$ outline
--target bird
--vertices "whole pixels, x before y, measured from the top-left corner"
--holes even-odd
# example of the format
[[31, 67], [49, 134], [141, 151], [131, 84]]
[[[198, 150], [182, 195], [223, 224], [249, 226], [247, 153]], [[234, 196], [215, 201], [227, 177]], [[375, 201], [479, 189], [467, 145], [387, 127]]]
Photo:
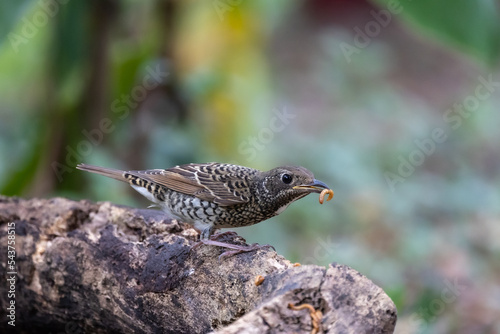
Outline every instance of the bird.
[[243, 246], [217, 241], [217, 236], [222, 234], [214, 235], [215, 231], [221, 228], [233, 228], [253, 225], [280, 214], [293, 202], [312, 193], [320, 193], [329, 187], [323, 182], [315, 179], [312, 172], [302, 166], [280, 166], [267, 171], [263, 171], [233, 164], [213, 162], [209, 163], [193, 163], [181, 165], [166, 169], [134, 170], [127, 171], [84, 164], [77, 164], [77, 169], [105, 176], [125, 182], [173, 218], [189, 224], [199, 231], [201, 244], [220, 246], [231, 250], [224, 252], [221, 257], [254, 250], [270, 245], [257, 245]]

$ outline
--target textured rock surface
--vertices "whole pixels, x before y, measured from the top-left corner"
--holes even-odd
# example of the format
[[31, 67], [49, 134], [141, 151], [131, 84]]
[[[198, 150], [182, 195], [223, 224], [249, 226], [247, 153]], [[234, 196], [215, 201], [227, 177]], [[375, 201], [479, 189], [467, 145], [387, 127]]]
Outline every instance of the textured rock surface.
[[[396, 322], [396, 309], [389, 297], [366, 277], [346, 266], [334, 264], [327, 268], [311, 265], [295, 267], [288, 261], [271, 250], [261, 250], [217, 260], [222, 251], [217, 247], [203, 245], [191, 251], [197, 233], [188, 226], [169, 219], [163, 213], [153, 210], [141, 210], [117, 206], [107, 203], [77, 202], [61, 198], [28, 200], [0, 197], [0, 256], [2, 272], [7, 272], [7, 224], [15, 221], [16, 241], [16, 262], [18, 277], [16, 284], [16, 332], [89, 333], [203, 333], [214, 331], [222, 333], [310, 333], [313, 327], [309, 310], [289, 310], [288, 303], [296, 305], [307, 303], [323, 313], [319, 333], [392, 333]], [[1, 318], [6, 319], [7, 295], [5, 284], [0, 284]], [[266, 278], [261, 285], [255, 286], [255, 279], [259, 274]], [[2, 320], [0, 330], [12, 329]], [[230, 242], [243, 242], [239, 237]]]

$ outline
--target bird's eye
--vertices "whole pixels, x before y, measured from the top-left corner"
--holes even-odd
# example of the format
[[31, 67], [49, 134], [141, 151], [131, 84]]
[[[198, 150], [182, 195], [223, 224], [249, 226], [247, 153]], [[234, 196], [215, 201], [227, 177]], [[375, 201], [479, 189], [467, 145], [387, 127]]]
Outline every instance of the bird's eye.
[[292, 176], [289, 174], [283, 174], [281, 178], [284, 183], [286, 184], [290, 184], [292, 181]]

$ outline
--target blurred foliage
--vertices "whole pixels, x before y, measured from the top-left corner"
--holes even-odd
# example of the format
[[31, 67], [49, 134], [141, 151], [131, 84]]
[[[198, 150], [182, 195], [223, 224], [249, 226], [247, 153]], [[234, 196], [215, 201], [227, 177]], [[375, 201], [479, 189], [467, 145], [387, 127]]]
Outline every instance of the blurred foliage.
[[396, 0], [372, 0], [383, 8], [395, 2], [399, 3], [402, 9], [400, 15], [414, 27], [440, 40], [461, 48], [475, 55], [481, 60], [490, 65], [498, 64], [500, 55], [500, 22], [498, 18], [498, 1], [494, 0], [471, 1], [465, 0], [448, 0], [442, 1], [424, 0], [418, 1]]
[[[383, 24], [373, 15], [394, 6], [394, 0], [376, 0], [377, 8], [364, 1], [181, 1], [154, 0], [48, 1], [27, 0], [0, 4], [0, 183], [1, 194], [24, 196], [63, 196], [144, 207], [149, 204], [125, 184], [75, 171], [74, 166], [80, 162], [125, 169], [162, 168], [184, 163], [213, 161], [232, 162], [264, 170], [287, 163], [306, 166], [336, 191], [334, 199], [320, 207], [317, 196], [308, 196], [268, 222], [237, 230], [251, 242], [272, 243], [287, 258], [307, 264], [345, 263], [370, 277], [389, 294], [399, 308], [398, 333], [495, 333], [500, 331], [500, 174], [499, 54], [500, 44], [499, 3], [494, 1], [398, 1], [402, 9]], [[436, 143], [432, 136], [437, 129], [446, 139]], [[391, 183], [387, 173], [401, 177]], [[466, 104], [469, 111], [456, 106]]]

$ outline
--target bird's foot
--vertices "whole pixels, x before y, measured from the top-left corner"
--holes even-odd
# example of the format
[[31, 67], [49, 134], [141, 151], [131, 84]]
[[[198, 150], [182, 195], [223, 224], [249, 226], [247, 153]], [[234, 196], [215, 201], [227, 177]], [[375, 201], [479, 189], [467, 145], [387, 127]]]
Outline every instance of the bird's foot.
[[193, 249], [196, 248], [201, 244], [217, 246], [226, 248], [231, 249], [224, 252], [219, 256], [219, 260], [222, 260], [223, 258], [238, 254], [252, 251], [257, 250], [264, 248], [271, 248], [276, 249], [272, 246], [267, 244], [265, 245], [254, 244], [245, 246], [241, 245], [237, 245], [218, 241], [210, 239], [201, 240], [193, 246]]
[[[225, 242], [228, 241], [233, 241], [235, 240], [234, 236], [240, 238], [242, 242], [246, 242], [247, 241], [243, 238], [237, 235], [237, 233], [232, 231], [227, 231], [223, 232], [211, 235], [208, 240], [216, 241], [220, 244], [230, 244]], [[208, 239], [200, 239], [199, 241], [195, 243], [192, 247], [192, 249], [197, 249], [200, 245], [204, 244], [208, 244], [202, 241]]]
[[238, 236], [236, 232], [230, 231], [226, 231], [224, 232], [218, 233], [213, 235], [208, 238], [211, 240], [218, 240], [222, 238], [225, 239], [225, 237], [234, 237], [236, 236], [240, 238], [245, 242], [246, 242], [246, 240], [240, 236]]
[[225, 231], [227, 232], [223, 232], [211, 235], [208, 240], [212, 240], [219, 241], [223, 243], [229, 242], [240, 241], [246, 243], [247, 241], [243, 237], [232, 231]]
[[[262, 245], [260, 245], [256, 243], [253, 244], [248, 246], [243, 246], [228, 244], [232, 247], [223, 246], [234, 250], [228, 250], [224, 252], [219, 256], [219, 260], [222, 260], [223, 258], [238, 254], [252, 251], [257, 250], [264, 248], [271, 248], [275, 251], [276, 251], [274, 247], [273, 246], [268, 244]], [[233, 248], [232, 246], [236, 246], [238, 248]]]

